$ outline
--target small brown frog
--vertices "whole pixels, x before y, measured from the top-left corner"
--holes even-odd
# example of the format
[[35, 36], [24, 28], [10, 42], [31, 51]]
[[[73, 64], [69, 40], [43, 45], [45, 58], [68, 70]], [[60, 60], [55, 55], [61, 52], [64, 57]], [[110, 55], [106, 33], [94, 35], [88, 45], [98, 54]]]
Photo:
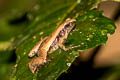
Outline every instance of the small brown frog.
[[38, 69], [39, 71], [39, 68], [43, 65], [48, 62], [47, 56], [54, 51], [60, 47], [61, 48], [65, 51], [70, 50], [68, 49], [72, 49], [72, 47], [69, 47], [67, 48], [63, 45], [67, 39], [68, 36], [70, 32], [74, 27], [76, 22], [76, 21], [77, 20], [68, 18], [64, 21], [66, 22], [64, 22], [58, 27], [57, 28], [52, 34], [40, 40], [34, 47], [30, 52], [28, 55], [30, 57], [32, 57], [36, 55], [39, 57], [32, 59], [29, 63], [29, 67], [32, 72], [33, 73], [35, 73]]

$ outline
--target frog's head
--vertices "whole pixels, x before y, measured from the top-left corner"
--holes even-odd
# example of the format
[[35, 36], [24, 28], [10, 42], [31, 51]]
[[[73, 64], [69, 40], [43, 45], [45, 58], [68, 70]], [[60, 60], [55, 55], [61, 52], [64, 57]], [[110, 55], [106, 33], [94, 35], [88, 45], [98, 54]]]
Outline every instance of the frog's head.
[[67, 18], [63, 24], [62, 25], [62, 30], [60, 30], [59, 35], [59, 36], [64, 37], [66, 35], [64, 34], [69, 34], [69, 32], [71, 32], [74, 27], [76, 23], [76, 20], [74, 19]]
[[76, 23], [76, 20], [75, 19], [67, 18], [65, 22], [66, 24], [66, 25], [71, 23], [74, 24]]
[[76, 20], [74, 19], [67, 18], [65, 22], [65, 27], [64, 28], [69, 32], [73, 29], [76, 23]]

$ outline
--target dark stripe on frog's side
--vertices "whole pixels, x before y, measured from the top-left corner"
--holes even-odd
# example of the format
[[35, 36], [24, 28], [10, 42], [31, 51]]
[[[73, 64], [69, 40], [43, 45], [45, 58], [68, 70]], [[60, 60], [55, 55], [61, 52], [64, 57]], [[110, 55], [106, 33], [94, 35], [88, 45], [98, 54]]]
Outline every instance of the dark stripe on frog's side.
[[[74, 25], [75, 25], [75, 22], [70, 22], [70, 23], [65, 25], [65, 26], [59, 33], [59, 34], [55, 39], [51, 45], [49, 51], [56, 45], [58, 46], [57, 43], [59, 42], [59, 38], [62, 37], [65, 39], [64, 40], [63, 44], [66, 40], [67, 39], [63, 37], [66, 35], [64, 34], [68, 34], [68, 36], [71, 30], [72, 30]], [[71, 27], [72, 27], [72, 28], [71, 29]], [[67, 32], [68, 33], [66, 33], [66, 32]]]

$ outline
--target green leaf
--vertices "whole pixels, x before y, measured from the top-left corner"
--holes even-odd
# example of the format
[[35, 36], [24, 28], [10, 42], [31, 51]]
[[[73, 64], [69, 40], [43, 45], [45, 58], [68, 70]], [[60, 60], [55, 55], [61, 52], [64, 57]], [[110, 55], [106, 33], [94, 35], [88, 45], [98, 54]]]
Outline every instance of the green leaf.
[[1, 55], [0, 62], [0, 79], [3, 80], [8, 80], [10, 75], [11, 75], [11, 70], [13, 66], [14, 63], [11, 61], [11, 54], [10, 56], [11, 52], [9, 51], [0, 51], [0, 57]]
[[[59, 4], [55, 5], [57, 2], [56, 0], [52, 0], [56, 2], [53, 5], [49, 3], [47, 8], [45, 6], [45, 10], [46, 9], [51, 12], [41, 14], [40, 16], [37, 16], [29, 26], [28, 28], [27, 28], [20, 34], [21, 36], [15, 40], [13, 46], [16, 47], [17, 61], [16, 63], [17, 67], [15, 67], [14, 72], [12, 78], [13, 80], [17, 79], [18, 80], [53, 80], [58, 78], [61, 73], [66, 72], [69, 67], [77, 56], [79, 56], [79, 52], [82, 50], [84, 50], [95, 47], [98, 45], [105, 44], [105, 43], [107, 40], [107, 34], [113, 34], [115, 30], [115, 26], [113, 22], [109, 19], [105, 17], [102, 16], [102, 12], [94, 11], [89, 11], [90, 7], [92, 7], [95, 2], [94, 0], [79, 0], [82, 2], [70, 1], [65, 1], [69, 3], [65, 4], [62, 4], [65, 2], [61, 0], [62, 1], [58, 2]], [[51, 60], [50, 62], [41, 67], [39, 71], [35, 74], [32, 74], [28, 66], [28, 62], [32, 59], [27, 56], [27, 55], [29, 52], [42, 37], [48, 36], [68, 17], [77, 19], [76, 20], [76, 26], [72, 33], [70, 33], [70, 34], [65, 45], [67, 46], [71, 46], [70, 45], [74, 47], [73, 49], [68, 51], [64, 51], [61, 49], [56, 50], [56, 51], [49, 55], [49, 57]], [[50, 11], [48, 6], [52, 6], [52, 8]], [[44, 13], [44, 8], [44, 6], [42, 9]], [[48, 4], [43, 4], [46, 5]]]
[[71, 41], [72, 42], [68, 42], [73, 46], [76, 46], [77, 48], [78, 49], [83, 50], [95, 47], [98, 45], [103, 44], [107, 41], [107, 34], [113, 34], [115, 29], [115, 26], [113, 22], [105, 17], [102, 16], [102, 12], [94, 11], [89, 11], [83, 15], [78, 17], [77, 20], [76, 27], [74, 31], [70, 37], [69, 37], [67, 41]]

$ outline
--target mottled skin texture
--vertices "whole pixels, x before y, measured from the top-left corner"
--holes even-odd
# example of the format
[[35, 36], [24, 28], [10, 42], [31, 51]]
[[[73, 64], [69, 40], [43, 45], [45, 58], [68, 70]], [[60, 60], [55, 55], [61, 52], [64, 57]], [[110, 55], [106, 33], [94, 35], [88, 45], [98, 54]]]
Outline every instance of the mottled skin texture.
[[58, 27], [57, 28], [50, 36], [46, 37], [39, 41], [36, 45], [30, 52], [28, 55], [28, 56], [32, 57], [37, 54], [38, 57], [33, 59], [29, 62], [29, 67], [32, 72], [33, 73], [35, 73], [38, 69], [39, 71], [39, 68], [43, 65], [48, 62], [48, 61], [47, 57], [49, 53], [51, 53], [57, 49], [59, 47], [63, 49], [65, 51], [69, 50], [70, 49], [72, 48], [70, 47], [66, 48], [63, 44], [64, 44], [70, 32], [73, 28], [75, 25], [76, 20], [74, 19], [67, 18], [65, 21], [66, 22], [64, 22]]

